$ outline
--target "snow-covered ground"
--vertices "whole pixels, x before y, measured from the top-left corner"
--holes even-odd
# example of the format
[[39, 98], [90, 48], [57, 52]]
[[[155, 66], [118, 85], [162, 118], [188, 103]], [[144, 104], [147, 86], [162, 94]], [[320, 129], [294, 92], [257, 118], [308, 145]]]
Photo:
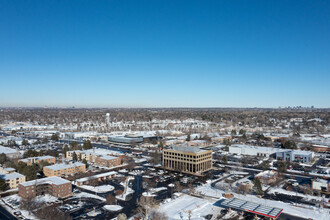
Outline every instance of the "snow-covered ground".
[[103, 208], [104, 209], [108, 211], [114, 212], [119, 211], [123, 209], [123, 207], [119, 205], [104, 205]]
[[109, 192], [114, 190], [114, 187], [110, 185], [104, 185], [93, 187], [95, 186], [85, 185], [80, 185], [82, 186], [78, 186], [81, 188], [92, 191], [98, 193], [102, 193]]
[[186, 219], [188, 219], [189, 215], [189, 212], [191, 212], [191, 220], [195, 220], [204, 219], [203, 216], [213, 213], [213, 210], [217, 207], [213, 206], [213, 201], [208, 201], [208, 200], [195, 197], [187, 195], [183, 195], [173, 200], [168, 199], [169, 202], [161, 204], [159, 208], [160, 211], [166, 213], [168, 217], [169, 220]]
[[117, 195], [116, 198], [120, 200], [126, 200], [126, 197], [131, 194], [134, 193], [134, 190], [128, 186], [128, 184], [130, 180], [134, 180], [134, 177], [130, 176], [125, 180], [127, 181], [119, 183], [126, 188], [126, 192], [124, 192], [120, 195]]
[[[5, 197], [0, 200], [0, 204], [8, 211], [13, 214], [15, 212], [21, 212], [21, 215], [28, 219], [39, 219], [31, 213], [25, 210], [22, 210], [19, 206], [21, 199], [21, 197], [16, 194], [13, 195]], [[47, 194], [43, 196], [39, 196], [35, 197], [35, 201], [38, 203], [43, 204], [41, 203], [46, 203], [56, 202], [58, 201], [57, 198]]]

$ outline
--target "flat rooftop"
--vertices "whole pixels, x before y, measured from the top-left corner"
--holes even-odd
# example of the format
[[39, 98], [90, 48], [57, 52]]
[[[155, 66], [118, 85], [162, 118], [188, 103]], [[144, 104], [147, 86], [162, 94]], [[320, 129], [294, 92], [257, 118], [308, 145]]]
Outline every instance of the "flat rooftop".
[[54, 158], [53, 156], [41, 156], [37, 157], [31, 157], [23, 159], [21, 159], [21, 161], [26, 162], [28, 162], [33, 159], [38, 160], [42, 160]]
[[105, 177], [115, 175], [118, 173], [115, 171], [111, 171], [109, 172], [103, 173], [88, 177], [81, 178], [75, 181], [80, 182], [84, 182], [89, 180], [90, 179]]
[[76, 162], [75, 163], [69, 164], [56, 164], [48, 166], [45, 167], [53, 170], [58, 170], [70, 168], [78, 166], [86, 165], [84, 163]]
[[69, 181], [59, 177], [53, 176], [51, 177], [44, 178], [42, 179], [32, 180], [27, 182], [21, 183], [20, 184], [24, 186], [38, 185], [45, 184], [50, 184], [59, 185], [69, 183], [71, 182]]
[[271, 207], [256, 203], [248, 201], [235, 198], [229, 198], [231, 199], [227, 199], [221, 203], [221, 205], [226, 206], [230, 208], [236, 209], [249, 212], [252, 213], [272, 218], [277, 219], [282, 212], [284, 210], [275, 207]]
[[287, 149], [276, 148], [270, 147], [254, 146], [250, 145], [236, 144], [229, 146], [231, 148], [237, 148], [246, 149], [259, 150], [259, 151], [272, 153], [279, 152], [283, 152], [287, 150]]
[[111, 160], [116, 159], [119, 157], [115, 157], [106, 155], [102, 155], [101, 157], [100, 155], [100, 158], [106, 160]]
[[23, 177], [25, 176], [21, 174], [16, 172], [12, 172], [14, 173], [5, 174], [1, 174], [0, 172], [0, 178], [5, 179], [3, 180], [7, 180], [14, 179]]
[[2, 153], [7, 154], [11, 154], [20, 153], [16, 150], [8, 147], [1, 146], [0, 144], [0, 155]]
[[200, 147], [184, 146], [174, 146], [173, 145], [172, 150], [177, 151], [185, 152], [190, 153], [198, 153], [205, 152], [207, 151], [199, 148]]

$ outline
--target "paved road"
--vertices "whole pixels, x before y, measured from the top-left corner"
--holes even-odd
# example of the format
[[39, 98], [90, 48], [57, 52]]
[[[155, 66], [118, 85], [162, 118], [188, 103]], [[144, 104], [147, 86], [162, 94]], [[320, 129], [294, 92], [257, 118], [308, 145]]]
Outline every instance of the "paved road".
[[1, 206], [0, 207], [0, 219], [3, 220], [17, 220], [17, 218], [16, 218], [4, 208]]

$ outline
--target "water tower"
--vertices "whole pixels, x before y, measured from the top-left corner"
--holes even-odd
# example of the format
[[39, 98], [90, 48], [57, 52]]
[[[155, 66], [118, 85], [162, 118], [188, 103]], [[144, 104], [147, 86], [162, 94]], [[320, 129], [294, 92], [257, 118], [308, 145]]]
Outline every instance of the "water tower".
[[110, 113], [106, 113], [106, 120], [107, 126], [110, 126]]

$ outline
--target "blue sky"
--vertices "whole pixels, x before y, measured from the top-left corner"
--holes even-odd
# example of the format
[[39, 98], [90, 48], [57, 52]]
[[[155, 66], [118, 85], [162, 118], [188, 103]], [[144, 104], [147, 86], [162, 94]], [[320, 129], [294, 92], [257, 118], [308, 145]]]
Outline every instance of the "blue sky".
[[127, 1], [123, 0], [93, 1], [80, 0], [74, 1], [29, 1], [1, 0], [0, 7], [0, 106], [59, 106], [94, 107], [256, 107], [303, 106], [330, 107], [330, 1], [292, 1], [255, 1], [251, 0], [237, 1], [185, 1], [181, 0], [165, 1]]

